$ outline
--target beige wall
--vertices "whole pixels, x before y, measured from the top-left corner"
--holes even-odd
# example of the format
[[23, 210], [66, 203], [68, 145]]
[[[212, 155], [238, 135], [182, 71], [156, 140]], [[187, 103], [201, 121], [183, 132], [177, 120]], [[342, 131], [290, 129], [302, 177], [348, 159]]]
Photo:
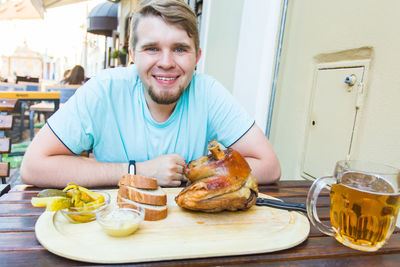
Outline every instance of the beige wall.
[[[228, 90], [232, 92], [233, 86], [236, 63], [236, 57], [238, 49], [243, 0], [237, 0], [233, 1], [229, 0], [220, 0], [216, 1], [209, 1], [210, 9], [209, 7], [208, 22], [207, 40], [202, 49], [204, 49], [202, 56], [204, 63], [204, 67], [203, 72], [214, 77], [222, 83]], [[203, 14], [203, 20], [205, 15]]]
[[[367, 81], [364, 102], [357, 132], [354, 138], [351, 158], [367, 160], [379, 162], [400, 167], [400, 49], [400, 35], [398, 30], [400, 23], [400, 17], [397, 13], [400, 9], [400, 1], [394, 0], [387, 1], [365, 0], [356, 0], [352, 1], [342, 0], [333, 1], [303, 0], [289, 2], [277, 87], [270, 139], [280, 159], [283, 171], [281, 179], [300, 179], [302, 159], [306, 134], [307, 119], [310, 103], [311, 89], [313, 85], [314, 71], [317, 64], [325, 61], [346, 60], [351, 58], [337, 58], [321, 57], [321, 54], [330, 55], [342, 51], [367, 47], [369, 52], [364, 57], [371, 60], [367, 76]], [[335, 136], [326, 136], [327, 142]]]

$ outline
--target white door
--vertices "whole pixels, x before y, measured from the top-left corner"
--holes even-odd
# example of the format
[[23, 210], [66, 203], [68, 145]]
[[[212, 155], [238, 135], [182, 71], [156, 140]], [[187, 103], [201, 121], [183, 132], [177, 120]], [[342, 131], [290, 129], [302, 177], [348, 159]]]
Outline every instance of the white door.
[[336, 160], [346, 159], [350, 154], [352, 142], [357, 116], [357, 98], [360, 94], [359, 90], [361, 89], [364, 67], [330, 68], [321, 68], [316, 69], [315, 81], [312, 91], [312, 97], [308, 119], [307, 134], [303, 158], [303, 175], [307, 178], [316, 178], [326, 175], [332, 175]]

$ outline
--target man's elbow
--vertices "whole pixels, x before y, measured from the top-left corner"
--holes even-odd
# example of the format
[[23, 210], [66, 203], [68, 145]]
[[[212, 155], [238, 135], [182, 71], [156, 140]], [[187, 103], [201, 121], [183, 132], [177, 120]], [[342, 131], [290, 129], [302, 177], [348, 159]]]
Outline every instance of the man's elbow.
[[31, 185], [40, 186], [38, 177], [39, 178], [42, 174], [43, 176], [43, 169], [40, 163], [35, 160], [31, 160], [33, 159], [29, 155], [23, 159], [20, 169], [20, 175], [21, 181], [25, 184]]
[[279, 160], [275, 155], [275, 158], [273, 162], [271, 176], [272, 180], [271, 183], [275, 183], [279, 181], [281, 176], [281, 169]]
[[275, 183], [279, 181], [281, 176], [281, 170], [279, 162], [278, 162], [276, 166], [273, 169], [273, 171], [271, 175], [271, 179], [270, 183]]
[[263, 181], [261, 181], [261, 184], [270, 184], [275, 183], [279, 181], [281, 176], [281, 169], [280, 164], [277, 158], [276, 159], [272, 161], [272, 165], [271, 163], [267, 166], [265, 167], [267, 168], [265, 172], [267, 174]]
[[29, 171], [29, 167], [27, 166], [30, 165], [25, 162], [27, 161], [23, 161], [21, 165], [20, 172], [20, 176], [22, 183], [27, 184], [34, 184], [33, 180], [34, 180], [32, 175], [32, 171]]

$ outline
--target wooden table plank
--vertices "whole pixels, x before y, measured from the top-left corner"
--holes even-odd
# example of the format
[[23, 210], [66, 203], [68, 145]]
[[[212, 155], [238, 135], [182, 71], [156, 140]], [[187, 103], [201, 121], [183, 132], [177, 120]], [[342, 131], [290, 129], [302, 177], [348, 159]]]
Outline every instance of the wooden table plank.
[[[93, 266], [95, 264], [90, 264], [82, 262], [73, 261], [56, 255], [51, 253], [44, 249], [37, 250], [15, 251], [0, 251], [0, 261], [3, 266], [55, 266], [59, 267], [64, 266], [70, 267], [71, 266]], [[109, 265], [95, 265], [96, 266], [111, 266]]]
[[305, 188], [310, 188], [310, 187], [312, 184], [312, 182], [307, 180], [281, 180], [277, 182], [277, 183], [265, 185], [259, 185], [259, 187], [260, 189], [265, 188], [287, 188], [285, 187], [294, 188], [302, 187]]
[[[300, 196], [307, 197], [308, 192], [310, 188], [299, 187], [301, 188], [263, 188], [259, 189], [259, 191], [268, 195], [275, 197], [289, 197]], [[329, 191], [327, 189], [323, 189], [320, 194], [320, 196], [327, 196], [329, 195]]]
[[22, 184], [20, 185], [16, 185], [9, 191], [12, 192], [24, 192], [29, 191], [38, 192], [42, 189], [40, 189], [31, 185]]
[[35, 216], [13, 217], [12, 216], [8, 217], [1, 217], [0, 215], [0, 233], [9, 232], [34, 232], [35, 228], [35, 224], [39, 216]]
[[32, 232], [7, 232], [1, 234], [2, 238], [0, 238], [0, 251], [10, 251], [27, 250], [31, 250], [44, 249], [37, 240], [35, 236]]
[[27, 192], [22, 194], [21, 192], [14, 192], [13, 193], [12, 188], [9, 192], [1, 197], [0, 198], [0, 204], [10, 203], [29, 203], [31, 202], [31, 198], [37, 196], [37, 192], [31, 191], [33, 192]]
[[13, 111], [15, 108], [18, 101], [18, 99], [6, 98], [0, 98], [0, 111], [4, 111], [6, 112]]
[[13, 205], [0, 203], [0, 216], [36, 216], [42, 214], [45, 208], [41, 208], [33, 207], [30, 203], [16, 204], [11, 204]]

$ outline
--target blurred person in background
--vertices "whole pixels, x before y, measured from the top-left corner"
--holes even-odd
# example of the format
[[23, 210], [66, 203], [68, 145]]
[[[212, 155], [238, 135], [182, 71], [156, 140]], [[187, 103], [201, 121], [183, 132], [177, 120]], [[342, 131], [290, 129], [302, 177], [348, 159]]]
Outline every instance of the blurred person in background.
[[63, 75], [63, 79], [66, 79], [69, 75], [71, 73], [71, 69], [66, 69], [68, 70], [65, 70]]
[[75, 65], [70, 72], [69, 75], [67, 73], [67, 77], [63, 79], [59, 84], [68, 85], [84, 84], [86, 81], [85, 72], [83, 67], [79, 65]]

